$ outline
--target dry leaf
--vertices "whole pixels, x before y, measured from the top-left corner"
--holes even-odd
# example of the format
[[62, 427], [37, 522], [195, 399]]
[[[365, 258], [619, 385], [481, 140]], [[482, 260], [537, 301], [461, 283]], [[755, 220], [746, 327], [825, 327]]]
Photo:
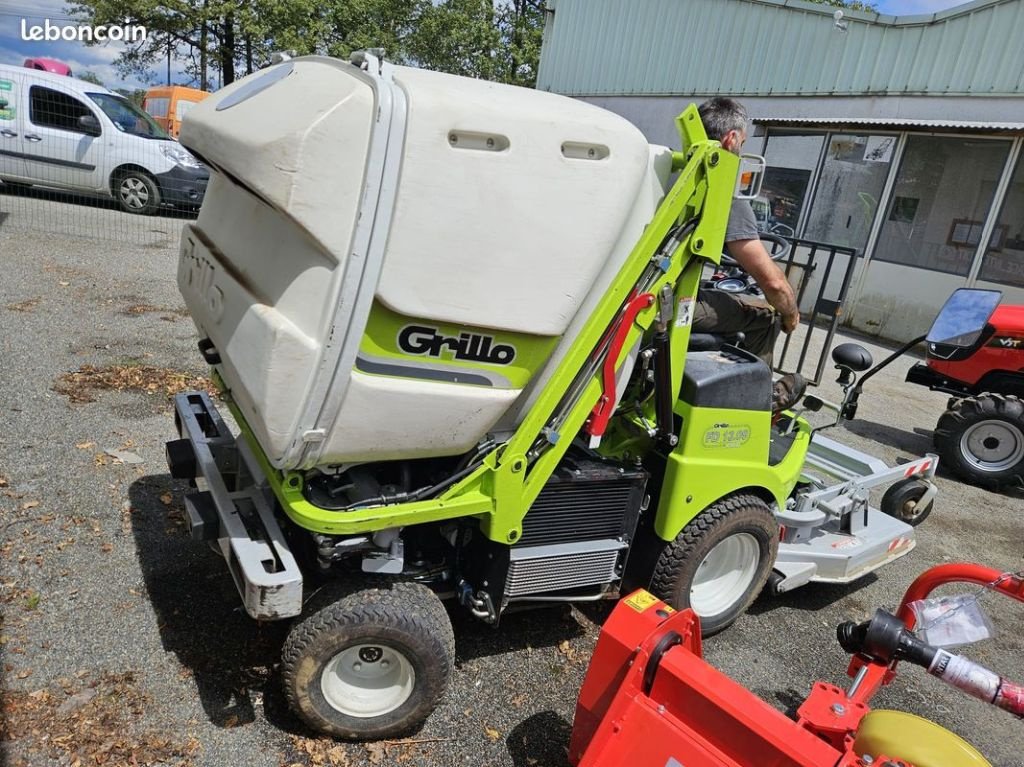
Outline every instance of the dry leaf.
[[7, 487], [8, 485], [8, 480], [4, 477], [0, 476], [0, 487]]
[[501, 736], [499, 731], [485, 724], [484, 730], [487, 737], [492, 741], [497, 741]]
[[21, 509], [24, 510], [28, 510], [36, 507], [40, 505], [40, 503], [37, 499], [32, 501], [29, 501], [22, 504]]
[[16, 674], [18, 679], [25, 679], [33, 673], [32, 669], [25, 669], [21, 671]]
[[350, 764], [346, 753], [343, 747], [339, 745], [332, 748], [327, 751], [327, 756], [330, 762], [330, 764], [336, 767], [346, 767]]
[[376, 765], [383, 763], [386, 755], [386, 749], [384, 743], [367, 743], [365, 746], [370, 763]]
[[92, 441], [88, 441], [86, 442], [78, 443], [74, 446], [79, 449], [90, 449], [94, 447], [96, 443]]
[[101, 549], [104, 553], [108, 553], [111, 552], [113, 548], [112, 544], [108, 543], [105, 543], [101, 545]]
[[160, 501], [165, 505], [170, 505], [173, 500], [172, 494], [168, 492], [165, 492], [160, 495]]

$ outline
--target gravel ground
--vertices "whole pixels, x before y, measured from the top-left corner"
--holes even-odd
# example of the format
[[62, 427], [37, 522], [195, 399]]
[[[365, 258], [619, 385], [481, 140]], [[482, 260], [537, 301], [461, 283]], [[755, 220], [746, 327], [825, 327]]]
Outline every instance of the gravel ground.
[[[0, 352], [0, 409], [5, 427], [0, 435], [0, 607], [3, 611], [4, 760], [11, 765], [84, 764], [304, 765], [311, 764], [509, 765], [536, 767], [563, 765], [575, 700], [606, 607], [556, 608], [507, 616], [498, 632], [456, 613], [457, 668], [444, 703], [418, 734], [401, 743], [338, 745], [311, 736], [285, 708], [275, 664], [286, 627], [257, 624], [245, 617], [226, 569], [216, 555], [190, 542], [179, 516], [183, 485], [168, 478], [162, 444], [174, 435], [167, 389], [206, 375], [175, 282], [177, 220], [168, 217], [134, 218], [102, 206], [72, 205], [24, 194], [0, 194]], [[712, 663], [784, 711], [800, 701], [816, 678], [843, 685], [846, 657], [834, 640], [834, 626], [845, 619], [864, 619], [878, 606], [893, 607], [912, 578], [931, 564], [962, 559], [1020, 571], [1024, 518], [1020, 493], [994, 494], [939, 476], [940, 496], [913, 554], [849, 587], [808, 586], [782, 598], [762, 597], [734, 627], [708, 642], [705, 653]], [[859, 420], [831, 436], [891, 462], [925, 452], [946, 397], [902, 384], [908, 358], [876, 378], [862, 397]], [[908, 668], [874, 702], [928, 716], [970, 739], [997, 766], [1024, 765], [1024, 733], [1012, 718], [945, 687], [916, 668]], [[987, 598], [997, 637], [968, 649], [968, 655], [1011, 677], [1024, 678], [1024, 609], [1007, 599]], [[62, 376], [88, 367], [124, 373], [113, 382], [137, 389], [88, 391], [81, 376], [60, 385]], [[70, 236], [34, 228], [57, 216]], [[119, 233], [112, 239], [90, 239], [92, 231]], [[823, 396], [837, 398], [837, 386], [828, 382]], [[886, 350], [868, 343], [876, 358]]]

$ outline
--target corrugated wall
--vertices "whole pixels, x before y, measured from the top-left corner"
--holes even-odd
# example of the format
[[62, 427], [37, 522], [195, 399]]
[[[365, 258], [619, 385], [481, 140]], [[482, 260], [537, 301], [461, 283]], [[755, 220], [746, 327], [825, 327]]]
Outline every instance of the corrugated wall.
[[649, 95], [727, 93], [734, 95], [854, 95], [877, 94], [1020, 95], [1024, 86], [1024, 0], [980, 0], [929, 16], [897, 17], [847, 11], [845, 32], [833, 27], [833, 8], [792, 0], [548, 0], [550, 10], [541, 57], [538, 88], [571, 95]]

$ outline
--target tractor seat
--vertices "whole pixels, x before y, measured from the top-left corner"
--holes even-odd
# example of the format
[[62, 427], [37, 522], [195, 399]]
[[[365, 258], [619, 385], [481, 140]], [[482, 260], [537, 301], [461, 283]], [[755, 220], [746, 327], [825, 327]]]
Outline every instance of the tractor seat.
[[741, 346], [745, 338], [745, 334], [741, 332], [730, 334], [700, 333], [691, 333], [688, 346], [688, 351], [716, 351], [721, 349], [724, 345]]

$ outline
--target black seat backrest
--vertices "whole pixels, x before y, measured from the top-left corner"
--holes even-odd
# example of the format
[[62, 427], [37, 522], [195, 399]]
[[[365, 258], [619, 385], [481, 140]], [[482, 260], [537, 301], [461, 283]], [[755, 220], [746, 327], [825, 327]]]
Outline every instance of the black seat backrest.
[[730, 334], [700, 333], [691, 333], [689, 340], [688, 347], [688, 351], [715, 351], [721, 349], [724, 345], [741, 346], [745, 338], [745, 334], [741, 332]]

